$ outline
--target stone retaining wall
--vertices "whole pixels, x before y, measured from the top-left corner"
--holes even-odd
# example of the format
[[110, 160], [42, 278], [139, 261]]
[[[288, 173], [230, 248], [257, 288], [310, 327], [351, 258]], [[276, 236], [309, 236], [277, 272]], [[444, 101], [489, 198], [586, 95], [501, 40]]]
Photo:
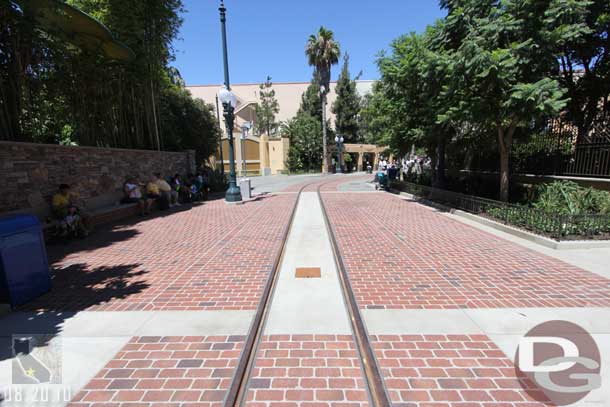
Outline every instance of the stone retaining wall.
[[42, 217], [48, 214], [51, 197], [61, 183], [69, 183], [86, 203], [88, 208], [96, 208], [114, 203], [120, 198], [122, 186], [127, 176], [132, 176], [143, 182], [148, 181], [152, 172], [161, 172], [165, 175], [177, 173], [184, 174], [195, 171], [195, 152], [161, 152], [157, 151], [65, 146], [29, 143], [0, 142], [0, 213], [13, 212], [30, 212]]

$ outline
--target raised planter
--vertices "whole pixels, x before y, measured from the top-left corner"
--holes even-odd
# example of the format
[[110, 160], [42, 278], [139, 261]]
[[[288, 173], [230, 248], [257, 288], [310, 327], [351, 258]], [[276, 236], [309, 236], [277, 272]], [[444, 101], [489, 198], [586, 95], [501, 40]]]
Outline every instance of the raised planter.
[[610, 247], [610, 216], [597, 214], [577, 215], [552, 214], [532, 208], [487, 199], [409, 183], [401, 183], [403, 191], [394, 191], [404, 193], [418, 200], [451, 212], [457, 215], [539, 243], [554, 249], [565, 248], [583, 248]]

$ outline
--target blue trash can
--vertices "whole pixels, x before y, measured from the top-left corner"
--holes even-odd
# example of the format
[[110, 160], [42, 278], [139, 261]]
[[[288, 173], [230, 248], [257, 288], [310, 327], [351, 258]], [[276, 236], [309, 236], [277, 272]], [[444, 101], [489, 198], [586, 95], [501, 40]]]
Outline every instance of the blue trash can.
[[10, 304], [12, 308], [30, 301], [49, 291], [51, 286], [50, 275], [47, 256], [41, 225], [36, 217], [29, 215], [17, 215], [0, 218], [0, 303]]

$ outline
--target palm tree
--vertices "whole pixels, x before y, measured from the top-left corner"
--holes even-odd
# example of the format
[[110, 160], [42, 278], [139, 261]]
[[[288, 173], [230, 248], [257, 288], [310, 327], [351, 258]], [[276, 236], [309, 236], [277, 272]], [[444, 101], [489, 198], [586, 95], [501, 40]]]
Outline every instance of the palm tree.
[[328, 173], [327, 150], [326, 106], [326, 97], [330, 89], [331, 67], [339, 62], [340, 54], [340, 48], [339, 44], [334, 38], [333, 32], [321, 26], [316, 36], [312, 34], [307, 41], [305, 52], [309, 65], [314, 67], [320, 78], [322, 106], [323, 146], [323, 172]]

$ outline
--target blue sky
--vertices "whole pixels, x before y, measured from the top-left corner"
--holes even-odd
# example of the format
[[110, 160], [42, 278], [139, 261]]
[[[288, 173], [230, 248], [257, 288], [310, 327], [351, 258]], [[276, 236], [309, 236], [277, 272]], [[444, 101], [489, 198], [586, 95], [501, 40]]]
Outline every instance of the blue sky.
[[[271, 75], [274, 82], [307, 81], [311, 78], [311, 70], [304, 55], [304, 48], [307, 38], [322, 25], [333, 30], [343, 52], [347, 51], [350, 56], [350, 69], [353, 76], [363, 70], [362, 79], [378, 79], [375, 58], [379, 51], [386, 48], [392, 40], [402, 34], [414, 31], [420, 32], [443, 15], [436, 0], [230, 0], [226, 0], [230, 72], [232, 83], [258, 83], [264, 81], [267, 75]], [[186, 11], [179, 39], [175, 41], [176, 59], [172, 64], [179, 69], [187, 85], [223, 83], [220, 27], [218, 9], [219, 0], [183, 0]], [[339, 67], [333, 67], [333, 79], [339, 74]]]

